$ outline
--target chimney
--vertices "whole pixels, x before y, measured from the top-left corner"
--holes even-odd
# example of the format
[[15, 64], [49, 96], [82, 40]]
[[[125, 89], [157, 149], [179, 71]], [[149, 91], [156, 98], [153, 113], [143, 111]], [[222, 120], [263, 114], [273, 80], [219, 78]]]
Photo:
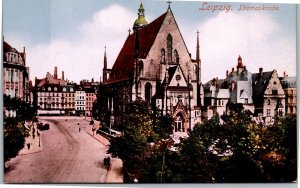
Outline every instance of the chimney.
[[262, 76], [263, 76], [263, 68], [259, 68], [259, 75]]
[[285, 71], [284, 72], [284, 77], [287, 77], [287, 75]]
[[62, 71], [62, 80], [64, 80], [64, 71]]
[[246, 70], [246, 66], [244, 66], [244, 70]]
[[54, 70], [54, 78], [57, 79], [57, 67], [55, 65]]
[[232, 67], [232, 74], [234, 71], [234, 67]]
[[35, 86], [37, 83], [37, 77], [35, 77]]
[[228, 76], [229, 72], [230, 71], [226, 70], [226, 78]]

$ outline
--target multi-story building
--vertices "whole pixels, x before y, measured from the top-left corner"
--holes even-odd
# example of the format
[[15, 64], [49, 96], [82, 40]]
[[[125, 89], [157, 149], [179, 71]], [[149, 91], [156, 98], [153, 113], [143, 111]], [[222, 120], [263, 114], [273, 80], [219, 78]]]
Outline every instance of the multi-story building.
[[57, 68], [56, 66], [54, 69], [54, 75], [51, 75], [48, 71], [45, 78], [41, 79], [35, 79], [35, 86], [33, 90], [36, 102], [38, 107], [38, 115], [70, 115], [75, 114], [75, 84], [69, 83], [64, 79], [64, 71], [62, 71], [62, 75], [61, 79], [58, 79]]
[[[103, 82], [99, 94], [102, 106], [102, 122], [108, 125], [113, 122], [113, 126], [117, 126], [123, 124], [123, 116], [126, 112], [128, 103], [139, 98], [143, 99], [152, 107], [156, 106], [161, 115], [168, 114], [172, 116], [175, 123], [174, 132], [187, 132], [188, 129], [192, 129], [195, 123], [200, 122], [200, 109], [203, 96], [201, 93], [201, 68], [199, 38], [197, 33], [196, 59], [192, 59], [183, 39], [170, 6], [168, 8], [166, 12], [150, 23], [147, 22], [145, 16], [145, 10], [142, 3], [138, 11], [138, 16], [133, 25], [133, 33], [129, 34], [112, 68], [108, 70], [107, 65], [105, 52], [103, 75]], [[108, 113], [111, 118], [106, 118]]]
[[297, 94], [296, 81], [296, 77], [288, 77], [288, 76], [284, 71], [284, 77], [280, 77], [280, 80], [285, 93], [285, 101], [286, 107], [285, 105], [286, 110], [286, 114], [289, 115], [295, 115], [297, 112]]
[[79, 115], [85, 115], [86, 105], [86, 94], [84, 88], [80, 85], [76, 87], [75, 98], [75, 106], [76, 114]]
[[215, 78], [208, 82], [204, 86], [204, 91], [205, 95], [204, 104], [207, 108], [208, 114], [208, 118], [209, 118], [216, 113], [222, 115], [226, 110], [226, 106], [228, 102], [235, 103], [239, 103], [243, 104], [244, 108], [250, 112], [254, 113], [254, 106], [252, 98], [252, 75], [246, 68], [243, 64], [242, 59], [239, 55], [238, 60], [236, 72], [233, 67], [231, 71], [232, 72], [226, 71], [226, 79], [221, 79]]
[[92, 115], [93, 105], [97, 97], [98, 90], [99, 84], [99, 82], [95, 82], [93, 78], [91, 81], [91, 82], [87, 80], [82, 80], [80, 83], [80, 87], [81, 85], [85, 92], [85, 116], [90, 116]]
[[[228, 102], [243, 104], [244, 108], [249, 111], [249, 113], [258, 118], [258, 121], [265, 123], [266, 125], [273, 124], [275, 115], [284, 115], [285, 111], [285, 97], [283, 88], [280, 81], [276, 70], [264, 73], [262, 68], [259, 69], [259, 73], [255, 73], [253, 74], [246, 69], [246, 66], [243, 65], [242, 59], [239, 55], [237, 68], [236, 72], [233, 67], [231, 72], [227, 71], [225, 79], [221, 79], [215, 78], [204, 85], [204, 91], [205, 95], [204, 104], [206, 108], [207, 118], [210, 118], [217, 113], [221, 115], [226, 112], [226, 106]], [[294, 93], [290, 89], [288, 93]]]
[[263, 72], [263, 68], [259, 68], [259, 73], [253, 74], [252, 77], [253, 101], [255, 106], [255, 110], [254, 115], [262, 118], [264, 123], [268, 125], [273, 123], [275, 115], [281, 115], [281, 116], [285, 114], [285, 94], [280, 81], [276, 70], [268, 72]]
[[26, 67], [26, 57], [25, 46], [23, 49], [23, 53], [18, 51], [7, 43], [8, 42], [3, 41], [3, 94], [7, 95], [11, 97], [16, 97], [21, 99], [27, 102], [31, 102], [29, 87], [29, 67]]

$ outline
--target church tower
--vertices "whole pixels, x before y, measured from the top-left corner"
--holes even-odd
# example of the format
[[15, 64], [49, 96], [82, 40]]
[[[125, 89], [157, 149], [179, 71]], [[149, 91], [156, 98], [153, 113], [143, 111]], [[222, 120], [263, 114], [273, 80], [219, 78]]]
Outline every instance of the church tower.
[[103, 64], [104, 62], [103, 71], [103, 82], [106, 82], [107, 81], [111, 70], [107, 68], [107, 58], [106, 49], [106, 45], [105, 47], [104, 57], [104, 61]]
[[197, 36], [196, 53], [196, 58], [197, 70], [196, 74], [197, 78], [196, 77], [197, 83], [197, 106], [201, 106], [201, 99], [200, 95], [201, 95], [200, 91], [201, 83], [201, 64], [200, 53], [199, 36], [199, 29], [197, 32]]
[[145, 11], [142, 3], [141, 3], [139, 8], [138, 11], [138, 17], [135, 21], [133, 27], [134, 31], [140, 28], [142, 28], [146, 26], [147, 24], [148, 26], [148, 23], [145, 18]]

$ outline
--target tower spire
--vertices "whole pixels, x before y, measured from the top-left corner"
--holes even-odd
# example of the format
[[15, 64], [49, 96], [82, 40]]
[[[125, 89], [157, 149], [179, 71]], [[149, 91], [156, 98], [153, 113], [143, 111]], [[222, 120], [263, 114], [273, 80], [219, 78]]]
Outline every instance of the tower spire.
[[106, 47], [105, 45], [104, 57], [104, 61], [103, 64], [104, 62], [103, 70], [103, 74], [102, 79], [103, 77], [103, 81], [104, 83], [107, 79], [108, 74], [107, 76], [108, 72], [107, 65], [107, 56], [106, 51]]
[[138, 18], [135, 20], [133, 28], [134, 30], [140, 28], [144, 27], [144, 26], [148, 25], [148, 23], [145, 18], [145, 10], [143, 6], [142, 1], [138, 10]]
[[105, 47], [104, 56], [104, 69], [107, 69], [107, 61], [106, 48], [106, 44], [105, 46], [104, 49]]
[[199, 30], [197, 30], [197, 41], [196, 54], [196, 60], [199, 61], [200, 59], [200, 52], [199, 39]]

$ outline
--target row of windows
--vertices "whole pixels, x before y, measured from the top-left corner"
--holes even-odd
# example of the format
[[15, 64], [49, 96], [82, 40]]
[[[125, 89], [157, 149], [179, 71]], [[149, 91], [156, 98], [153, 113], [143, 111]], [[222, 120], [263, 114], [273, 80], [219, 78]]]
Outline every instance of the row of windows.
[[[7, 69], [5, 75], [4, 79], [5, 77], [6, 78], [5, 80], [8, 82], [17, 82], [19, 81], [19, 77], [22, 77], [22, 74], [19, 74], [18, 70], [12, 69]], [[21, 71], [20, 73], [22, 73]]]
[[85, 110], [85, 107], [76, 107], [76, 110]]
[[76, 104], [79, 105], [84, 105], [85, 104], [84, 101], [76, 101]]
[[[277, 116], [278, 115], [282, 116], [283, 114], [283, 109], [281, 108], [279, 108], [277, 112]], [[271, 109], [267, 109], [267, 117], [271, 116]]]
[[76, 95], [73, 93], [55, 93], [43, 92], [39, 92], [38, 96], [49, 96], [53, 97], [51, 96], [56, 97], [73, 97]]
[[80, 99], [84, 100], [85, 98], [85, 96], [78, 96], [77, 95], [76, 100], [82, 100]]
[[19, 60], [19, 55], [16, 53], [6, 53], [6, 58], [8, 62], [10, 62], [17, 63]]

